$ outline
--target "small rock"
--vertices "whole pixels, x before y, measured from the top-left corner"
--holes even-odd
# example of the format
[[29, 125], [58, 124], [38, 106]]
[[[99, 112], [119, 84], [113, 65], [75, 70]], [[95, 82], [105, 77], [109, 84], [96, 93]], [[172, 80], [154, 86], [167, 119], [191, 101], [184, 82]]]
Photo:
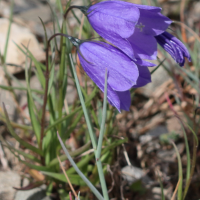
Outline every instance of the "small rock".
[[25, 21], [33, 21], [38, 23], [42, 23], [41, 22], [39, 18], [40, 17], [44, 23], [50, 21], [51, 19], [51, 11], [49, 7], [45, 5], [46, 6], [40, 5], [39, 6], [31, 9], [29, 9], [23, 12], [21, 12], [17, 15], [15, 16], [22, 19]]
[[46, 186], [44, 185], [41, 186], [30, 190], [23, 191], [21, 190], [22, 191], [17, 191], [16, 195], [14, 200], [51, 200], [51, 198], [46, 196]]
[[21, 181], [20, 175], [13, 171], [0, 171], [0, 200], [10, 200], [14, 199], [14, 198], [16, 191], [16, 190], [12, 188], [15, 187], [19, 188], [20, 186], [20, 179]]
[[[10, 36], [8, 46], [7, 56], [6, 59], [6, 63], [9, 63], [21, 66], [24, 62], [25, 64], [26, 57], [19, 49], [16, 45], [16, 44], [22, 47], [22, 44], [27, 47], [27, 45], [29, 50], [37, 60], [44, 60], [44, 53], [40, 47], [38, 42], [33, 34], [27, 28], [23, 27], [20, 26], [12, 22]], [[9, 20], [4, 18], [0, 18], [0, 25], [1, 29], [0, 36], [0, 51], [3, 52], [5, 47], [7, 34], [8, 29], [9, 25]], [[11, 73], [15, 73], [20, 71], [23, 70], [19, 67], [11, 66], [7, 66], [7, 70]]]
[[147, 134], [153, 137], [158, 137], [163, 134], [167, 133], [168, 131], [166, 127], [166, 126], [161, 125], [159, 126], [158, 126], [155, 128], [147, 132]]
[[[161, 65], [152, 75], [151, 77], [152, 81], [152, 82], [143, 87], [139, 88], [140, 92], [141, 90], [142, 92], [145, 96], [150, 97], [155, 90], [161, 85], [165, 82], [170, 79], [170, 77], [166, 71]], [[151, 68], [151, 72], [153, 69], [154, 68]]]
[[[176, 158], [177, 158], [175, 149], [170, 149], [172, 150], [161, 150], [157, 152], [157, 154], [158, 158], [159, 158], [164, 161], [169, 162], [174, 162]], [[181, 143], [176, 145], [180, 154], [183, 152], [185, 146], [184, 143]]]
[[144, 175], [144, 173], [142, 169], [132, 166], [128, 166], [130, 165], [123, 167], [121, 171], [122, 173], [123, 178], [128, 181], [129, 184], [131, 184], [142, 178]]

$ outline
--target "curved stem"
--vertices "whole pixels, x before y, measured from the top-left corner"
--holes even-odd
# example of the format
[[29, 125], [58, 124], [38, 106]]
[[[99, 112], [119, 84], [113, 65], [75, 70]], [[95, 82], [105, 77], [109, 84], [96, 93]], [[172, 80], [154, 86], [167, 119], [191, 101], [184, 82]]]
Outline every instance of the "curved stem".
[[70, 6], [67, 10], [63, 16], [65, 20], [67, 16], [69, 12], [69, 11], [75, 8], [79, 9], [83, 6], [77, 6], [73, 5], [75, 6]]

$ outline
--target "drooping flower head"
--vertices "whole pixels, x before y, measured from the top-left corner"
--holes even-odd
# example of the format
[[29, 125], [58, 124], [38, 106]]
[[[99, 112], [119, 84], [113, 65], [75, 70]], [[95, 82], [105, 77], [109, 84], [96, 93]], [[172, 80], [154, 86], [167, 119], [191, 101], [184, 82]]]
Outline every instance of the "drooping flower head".
[[138, 58], [143, 59], [156, 59], [157, 51], [157, 43], [154, 36], [158, 35], [164, 32], [168, 27], [171, 23], [171, 20], [160, 13], [161, 9], [157, 7], [140, 5], [122, 1], [116, 0], [110, 0], [97, 3], [89, 7], [77, 6], [84, 14], [86, 14], [89, 21], [94, 30], [102, 37], [120, 49], [125, 53], [132, 59]]
[[129, 110], [130, 105], [131, 101], [129, 89], [136, 85], [139, 75], [138, 67], [129, 57], [120, 50], [107, 43], [94, 41], [81, 41], [77, 39], [72, 37], [68, 37], [74, 45], [78, 47], [78, 56], [81, 64], [83, 68], [86, 73], [94, 82], [100, 89], [102, 91], [104, 91], [105, 73], [107, 68], [108, 79], [107, 77], [107, 97], [109, 102], [113, 105], [119, 110]]
[[163, 47], [163, 49], [169, 53], [172, 57], [180, 66], [184, 66], [185, 60], [185, 56], [190, 62], [191, 60], [191, 58], [189, 53], [187, 49], [183, 43], [174, 36], [167, 32], [165, 32], [161, 34], [155, 37], [155, 38], [161, 47]]

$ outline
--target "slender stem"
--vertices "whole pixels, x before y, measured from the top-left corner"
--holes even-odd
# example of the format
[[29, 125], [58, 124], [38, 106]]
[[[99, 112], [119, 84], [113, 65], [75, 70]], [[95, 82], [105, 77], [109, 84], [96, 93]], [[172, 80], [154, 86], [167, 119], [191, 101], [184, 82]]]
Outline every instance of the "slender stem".
[[63, 16], [65, 20], [67, 16], [69, 12], [69, 11], [75, 8], [80, 9], [81, 7], [82, 6], [77, 6], [73, 5], [75, 6], [70, 6], [67, 10], [65, 14]]

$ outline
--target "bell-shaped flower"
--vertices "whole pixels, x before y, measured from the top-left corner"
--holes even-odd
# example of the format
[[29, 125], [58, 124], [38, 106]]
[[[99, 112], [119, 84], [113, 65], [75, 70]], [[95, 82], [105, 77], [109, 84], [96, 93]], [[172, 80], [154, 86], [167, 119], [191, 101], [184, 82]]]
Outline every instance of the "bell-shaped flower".
[[100, 89], [102, 91], [104, 91], [105, 74], [106, 68], [108, 76], [107, 83], [107, 97], [109, 102], [113, 105], [120, 111], [121, 109], [128, 110], [130, 106], [131, 101], [130, 100], [130, 94], [128, 90], [132, 88], [133, 86], [137, 84], [137, 80], [139, 76], [138, 66], [125, 54], [120, 50], [107, 43], [92, 41], [84, 41], [86, 42], [81, 42], [78, 48], [78, 56], [81, 64], [83, 68], [86, 73]]
[[191, 58], [189, 53], [187, 49], [183, 43], [174, 36], [167, 32], [165, 32], [161, 34], [155, 37], [155, 38], [160, 46], [171, 55], [171, 56], [180, 66], [184, 66], [185, 60], [185, 56], [190, 62], [191, 60]]
[[160, 13], [161, 8], [150, 6], [140, 5], [122, 1], [116, 0], [110, 0], [97, 3], [89, 7], [77, 6], [84, 14], [86, 14], [89, 21], [94, 30], [102, 37], [120, 49], [125, 53], [131, 58], [150, 59], [148, 60], [156, 59], [157, 51], [157, 44], [156, 40], [154, 36], [158, 35], [164, 32], [168, 27], [171, 23], [171, 20]]

